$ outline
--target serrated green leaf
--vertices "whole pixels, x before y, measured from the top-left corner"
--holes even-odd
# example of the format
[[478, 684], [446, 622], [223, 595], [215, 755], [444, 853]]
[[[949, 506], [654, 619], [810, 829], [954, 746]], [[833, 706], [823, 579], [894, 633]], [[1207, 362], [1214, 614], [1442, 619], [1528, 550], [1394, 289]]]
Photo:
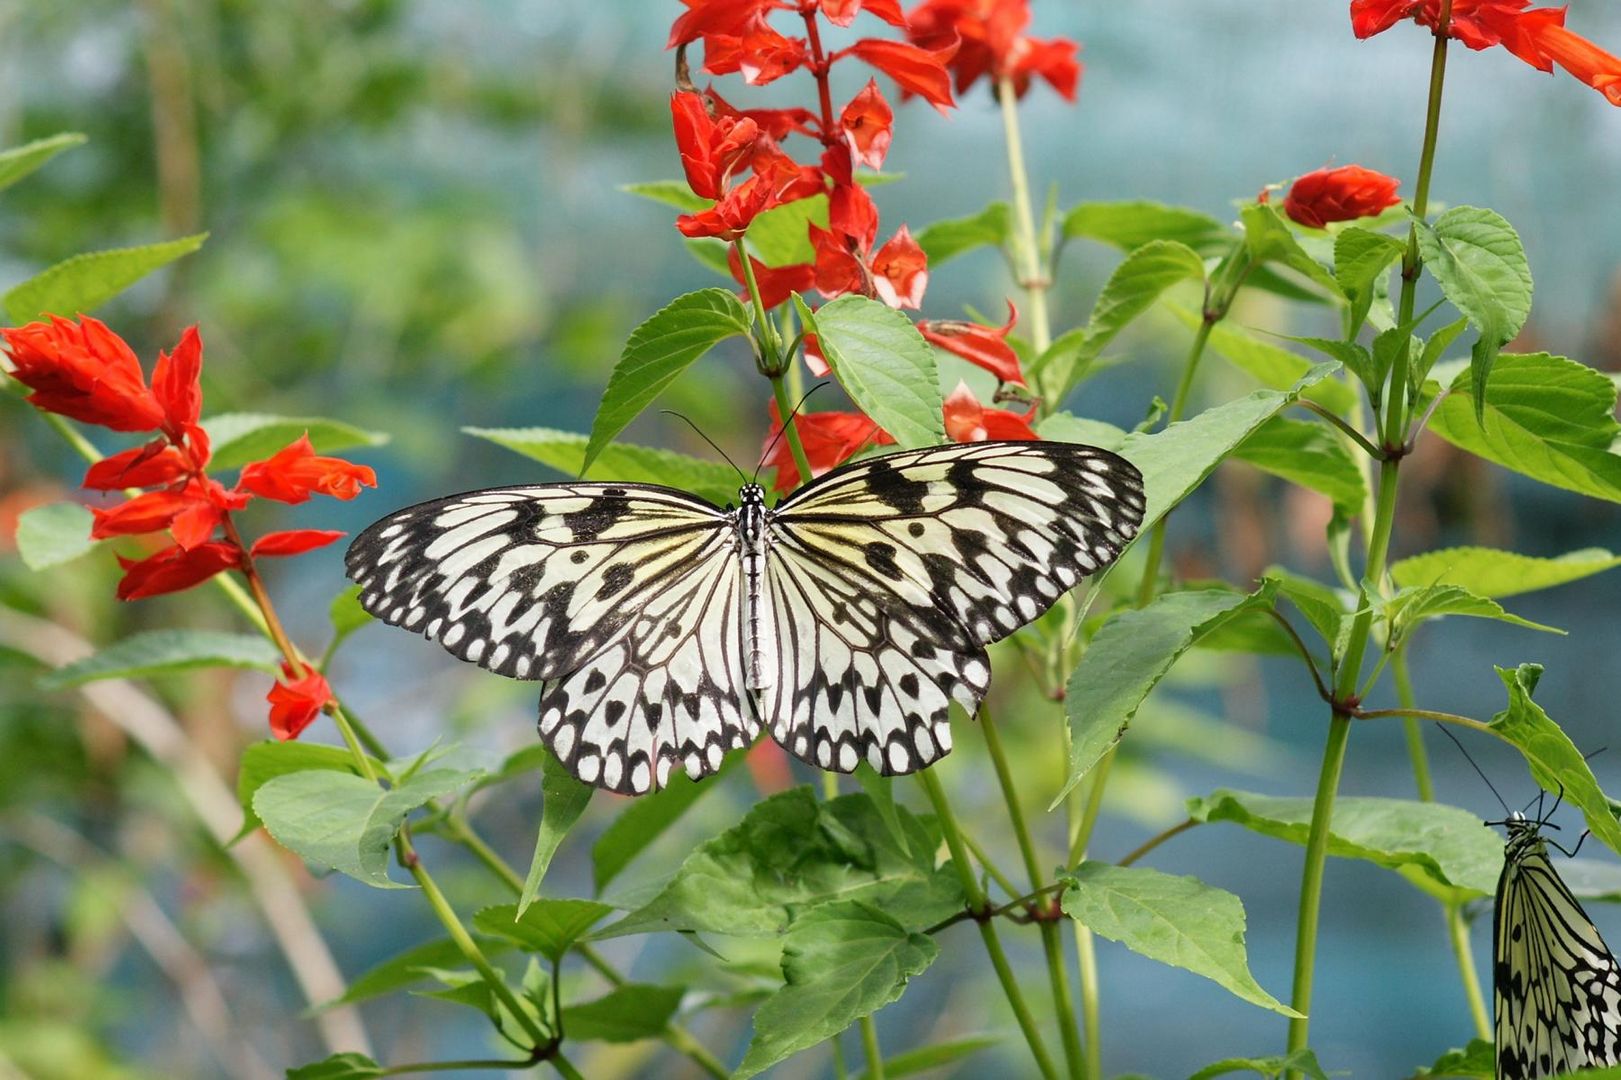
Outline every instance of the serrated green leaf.
[[1494, 600], [1473, 593], [1464, 587], [1455, 585], [1430, 585], [1404, 588], [1384, 602], [1384, 615], [1391, 628], [1392, 636], [1398, 640], [1407, 636], [1421, 623], [1430, 619], [1454, 615], [1489, 619], [1505, 622], [1525, 628], [1561, 634], [1566, 631], [1518, 617], [1508, 612]]
[[1410, 1080], [1420, 1080], [1448, 1078], [1452, 1080], [1493, 1080], [1496, 1076], [1496, 1050], [1492, 1040], [1472, 1039], [1465, 1048], [1451, 1050], [1440, 1056], [1429, 1068], [1419, 1068]]
[[939, 952], [932, 938], [909, 929], [888, 914], [861, 902], [843, 901], [819, 907], [795, 920], [784, 937], [782, 965], [786, 986], [762, 1005], [755, 1016], [754, 1037], [742, 1063], [733, 1074], [735, 1080], [752, 1077], [788, 1057], [839, 1033], [863, 1016], [868, 1016], [899, 998], [909, 979], [929, 967]]
[[333, 639], [329, 649], [334, 648], [352, 633], [373, 620], [373, 616], [362, 607], [359, 601], [360, 587], [352, 584], [335, 595], [328, 608], [329, 621], [333, 630]]
[[880, 302], [856, 295], [845, 295], [812, 311], [802, 298], [795, 298], [806, 332], [817, 334], [820, 349], [836, 378], [858, 407], [893, 437], [901, 448], [928, 446], [945, 441], [939, 379], [933, 350], [907, 316]]
[[[1330, 826], [1329, 855], [1360, 859], [1397, 871], [1414, 885], [1444, 903], [1459, 903], [1493, 894], [1503, 859], [1503, 841], [1473, 813], [1444, 804], [1371, 797], [1342, 797], [1336, 800]], [[1307, 841], [1313, 809], [1311, 798], [1265, 796], [1241, 791], [1218, 790], [1205, 797], [1188, 800], [1188, 817], [1205, 822], [1229, 821], [1264, 835], [1302, 845]]]
[[90, 552], [97, 544], [89, 535], [94, 519], [89, 509], [77, 503], [62, 502], [29, 508], [18, 517], [15, 538], [18, 554], [28, 568], [37, 571], [70, 562]]
[[[432, 977], [431, 969], [442, 969], [465, 961], [465, 955], [454, 941], [447, 937], [410, 948], [383, 961], [351, 980], [342, 996], [312, 1007], [314, 1011], [370, 1000], [387, 993], [413, 986]], [[503, 939], [474, 936], [474, 942], [487, 957], [498, 955], [512, 947]]]
[[[429, 991], [423, 990], [411, 991], [411, 996], [440, 1000], [472, 1008], [490, 1018], [503, 1031], [511, 1014], [492, 992], [491, 986], [478, 972], [470, 970], [447, 970], [424, 968], [424, 972], [442, 984], [445, 989]], [[499, 977], [505, 982], [504, 974], [497, 969]]]
[[705, 199], [693, 193], [685, 180], [661, 180], [620, 185], [619, 190], [671, 207], [685, 213], [696, 213], [713, 205], [712, 200]]
[[1367, 491], [1361, 470], [1341, 440], [1322, 423], [1274, 417], [1263, 424], [1235, 450], [1233, 456], [1267, 472], [1326, 495], [1347, 514], [1355, 514], [1361, 510]]
[[685, 994], [682, 988], [641, 984], [626, 984], [616, 987], [604, 996], [589, 1002], [566, 1005], [563, 1010], [563, 1029], [570, 1040], [592, 1040], [623, 1043], [662, 1036]]
[[364, 430], [341, 421], [318, 417], [290, 417], [260, 413], [226, 413], [207, 418], [202, 423], [212, 443], [211, 468], [229, 469], [269, 457], [307, 433], [317, 453], [330, 454], [358, 447], [381, 446], [389, 441], [389, 435]]
[[1376, 372], [1375, 360], [1369, 349], [1353, 341], [1304, 336], [1291, 336], [1287, 339], [1310, 347], [1339, 362], [1369, 389], [1370, 394], [1379, 393], [1383, 382]]
[[[614, 441], [603, 450], [588, 473], [590, 479], [662, 484], [691, 492], [720, 505], [736, 500], [740, 481], [731, 465], [707, 461], [676, 452]], [[545, 428], [492, 429], [468, 427], [462, 433], [485, 439], [541, 462], [572, 478], [579, 476], [588, 443], [587, 436]]]
[[929, 267], [935, 267], [958, 255], [979, 247], [1002, 248], [1010, 235], [1009, 208], [1005, 202], [993, 202], [977, 213], [964, 217], [933, 222], [917, 233], [916, 240], [927, 256]]
[[1145, 867], [1120, 867], [1088, 860], [1073, 871], [1061, 875], [1063, 911], [1096, 934], [1121, 943], [1145, 957], [1207, 977], [1243, 1000], [1291, 1017], [1300, 1015], [1265, 991], [1249, 972], [1244, 944], [1245, 914], [1239, 897], [1189, 876], [1175, 876]]
[[[1264, 386], [1276, 390], [1288, 390], [1314, 368], [1312, 360], [1256, 336], [1229, 319], [1219, 322], [1213, 326], [1206, 345], [1207, 350], [1254, 378]], [[1358, 396], [1352, 387], [1337, 379], [1321, 379], [1308, 386], [1301, 397], [1315, 402], [1343, 417], [1358, 406]], [[1176, 304], [1166, 304], [1167, 309], [1189, 328], [1196, 328], [1203, 319], [1198, 313]]]
[[1478, 421], [1471, 397], [1475, 394], [1469, 374], [1458, 375], [1446, 400], [1437, 408], [1429, 428], [1455, 446], [1546, 484], [1613, 502], [1621, 502], [1621, 458], [1611, 449], [1621, 435], [1621, 426], [1615, 421], [1616, 385], [1602, 373], [1566, 358], [1538, 353], [1498, 355], [1487, 384], [1483, 413]]
[[594, 936], [606, 937], [663, 930], [699, 931], [742, 936], [779, 934], [810, 908], [844, 899], [874, 903], [912, 927], [928, 926], [962, 908], [961, 884], [954, 871], [934, 864], [938, 837], [903, 808], [896, 808], [909, 843], [903, 848], [896, 843], [871, 799], [863, 793], [819, 803], [807, 788], [796, 788], [757, 803], [738, 825], [697, 846], [662, 890], [649, 902]]
[[1254, 261], [1258, 263], [1276, 262], [1304, 276], [1327, 291], [1330, 296], [1343, 297], [1344, 293], [1339, 283], [1323, 264], [1309, 254], [1291, 229], [1271, 205], [1252, 203], [1242, 208], [1240, 215], [1246, 242]]
[[582, 465], [587, 468], [613, 439], [675, 379], [719, 342], [734, 336], [749, 337], [752, 323], [749, 313], [731, 291], [711, 287], [680, 296], [647, 319], [632, 332], [611, 375], [595, 418]]
[[1404, 252], [1406, 245], [1391, 236], [1355, 226], [1347, 226], [1334, 236], [1334, 275], [1350, 304], [1347, 326], [1354, 332], [1366, 319], [1377, 291], [1378, 283], [1383, 280], [1389, 268]]
[[517, 904], [506, 904], [483, 908], [474, 915], [474, 927], [480, 932], [507, 940], [528, 952], [537, 952], [554, 962], [558, 962], [573, 944], [613, 910], [609, 905], [590, 900], [541, 898], [534, 900], [520, 915]]
[[1035, 429], [1040, 437], [1048, 440], [1086, 444], [1113, 451], [1122, 444], [1127, 434], [1125, 430], [1103, 421], [1077, 416], [1059, 410], [1037, 421]]
[[381, 888], [403, 887], [387, 876], [388, 849], [407, 815], [430, 800], [447, 795], [477, 778], [474, 772], [450, 769], [426, 771], [395, 787], [386, 790], [364, 777], [318, 768], [273, 777], [259, 786], [252, 799], [253, 809], [279, 844], [316, 866], [338, 870], [366, 884]]
[[1247, 608], [1270, 603], [1273, 586], [1267, 585], [1252, 595], [1215, 589], [1164, 593], [1144, 608], [1121, 610], [1102, 625], [1066, 683], [1065, 713], [1072, 732], [1068, 777], [1052, 804], [1056, 807], [1101, 757], [1120, 740], [1143, 701], [1176, 662], [1198, 639]]
[[1420, 398], [1423, 385], [1432, 370], [1452, 343], [1468, 326], [1467, 318], [1460, 319], [1434, 332], [1426, 342], [1416, 358], [1409, 365], [1409, 396], [1415, 401]]
[[[884, 1057], [883, 1073], [887, 1080], [914, 1075], [952, 1064], [997, 1045], [1001, 1040], [991, 1035], [978, 1035], [959, 1038]], [[872, 1074], [865, 1070], [854, 1075], [851, 1080], [871, 1080]]]
[[530, 867], [517, 906], [517, 913], [521, 916], [536, 899], [539, 887], [561, 842], [583, 814], [595, 790], [572, 776], [549, 750], [542, 762], [542, 814]]
[[[246, 818], [236, 840], [258, 828], [261, 823], [253, 808], [253, 798], [259, 787], [275, 777], [310, 770], [328, 770], [358, 776], [353, 757], [346, 748], [310, 742], [265, 740], [249, 745], [242, 753], [238, 772], [237, 796]], [[374, 761], [374, 767], [381, 764]]]
[[87, 142], [87, 136], [80, 133], [61, 133], [0, 152], [0, 191], [13, 185], [42, 166], [59, 153]]
[[56, 690], [104, 679], [145, 677], [180, 672], [202, 667], [232, 667], [276, 672], [279, 655], [275, 647], [259, 635], [239, 634], [207, 630], [166, 629], [140, 632], [61, 668], [41, 679], [42, 688]]
[[665, 788], [638, 798], [623, 809], [597, 839], [592, 848], [594, 889], [599, 893], [639, 854], [657, 839], [701, 797], [718, 786], [719, 779], [743, 760], [744, 754], [728, 756], [714, 775], [701, 781], [694, 781], [682, 771], [673, 772]]
[[344, 1052], [332, 1055], [322, 1061], [303, 1066], [288, 1069], [286, 1074], [287, 1080], [370, 1080], [387, 1075], [386, 1070], [366, 1054], [355, 1052]]
[[1329, 1080], [1329, 1076], [1323, 1071], [1313, 1051], [1303, 1049], [1287, 1055], [1261, 1058], [1228, 1059], [1208, 1065], [1191, 1076], [1188, 1080], [1208, 1080], [1238, 1072], [1251, 1072], [1269, 1080], [1273, 1080], [1291, 1072], [1300, 1072], [1312, 1080]]
[[1599, 786], [1585, 758], [1561, 728], [1531, 698], [1543, 670], [1540, 664], [1523, 664], [1515, 669], [1495, 668], [1509, 694], [1509, 707], [1494, 716], [1488, 727], [1522, 752], [1533, 778], [1543, 790], [1562, 797], [1568, 803], [1580, 808], [1592, 834], [1617, 853], [1621, 853], [1621, 828], [1611, 803]]
[[1160, 240], [1182, 243], [1202, 255], [1214, 255], [1232, 243], [1234, 236], [1231, 230], [1213, 217], [1191, 209], [1143, 200], [1080, 203], [1064, 216], [1063, 231], [1065, 238], [1089, 238], [1129, 252], [1149, 242]]
[[1342, 656], [1351, 624], [1349, 607], [1334, 589], [1310, 579], [1304, 578], [1277, 567], [1268, 569], [1264, 578], [1277, 582], [1279, 593], [1287, 598], [1321, 636], [1335, 658]]
[[1391, 576], [1398, 586], [1459, 585], [1480, 596], [1502, 598], [1536, 590], [1554, 587], [1621, 566], [1621, 557], [1601, 548], [1583, 549], [1552, 558], [1533, 557], [1512, 552], [1481, 547], [1457, 547], [1434, 551], [1397, 561], [1390, 568]]
[[91, 311], [153, 271], [199, 249], [208, 236], [204, 233], [156, 244], [88, 253], [69, 258], [12, 288], [5, 294], [3, 304], [12, 324], [24, 324], [51, 313], [67, 317]]
[[826, 195], [815, 195], [775, 206], [756, 216], [748, 227], [746, 241], [753, 254], [767, 267], [779, 267], [814, 262], [815, 251], [809, 238], [808, 225], [814, 224], [823, 229], [828, 227], [828, 199]]

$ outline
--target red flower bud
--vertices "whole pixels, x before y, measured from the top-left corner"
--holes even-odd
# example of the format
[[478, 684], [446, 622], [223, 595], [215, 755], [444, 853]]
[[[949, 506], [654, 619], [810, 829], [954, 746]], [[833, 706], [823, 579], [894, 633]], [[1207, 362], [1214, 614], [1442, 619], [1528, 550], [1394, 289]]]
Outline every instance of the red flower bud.
[[283, 678], [278, 680], [265, 697], [271, 707], [269, 723], [273, 734], [278, 740], [286, 741], [296, 738], [306, 729], [333, 698], [331, 688], [323, 676], [312, 668], [301, 677], [284, 661], [282, 666]]
[[146, 383], [138, 360], [127, 344], [101, 322], [85, 315], [78, 323], [52, 315], [49, 322], [0, 330], [14, 366], [9, 374], [35, 391], [26, 399], [40, 409], [119, 431], [152, 431], [164, 424], [165, 410]]
[[1355, 165], [1311, 172], [1296, 179], [1283, 205], [1284, 213], [1294, 221], [1310, 227], [1321, 228], [1330, 223], [1376, 215], [1401, 201], [1397, 193], [1400, 180]]

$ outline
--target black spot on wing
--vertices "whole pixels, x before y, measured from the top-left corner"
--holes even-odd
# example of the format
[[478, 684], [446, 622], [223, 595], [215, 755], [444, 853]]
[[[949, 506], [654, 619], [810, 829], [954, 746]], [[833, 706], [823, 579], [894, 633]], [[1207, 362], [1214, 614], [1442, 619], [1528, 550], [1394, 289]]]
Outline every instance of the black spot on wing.
[[624, 563], [620, 563], [608, 567], [604, 573], [604, 580], [596, 595], [598, 599], [608, 598], [628, 587], [635, 577], [634, 567]]
[[926, 481], [911, 479], [887, 461], [878, 460], [871, 463], [866, 478], [867, 486], [872, 495], [900, 514], [912, 514], [921, 512], [923, 508], [923, 499], [930, 489]]

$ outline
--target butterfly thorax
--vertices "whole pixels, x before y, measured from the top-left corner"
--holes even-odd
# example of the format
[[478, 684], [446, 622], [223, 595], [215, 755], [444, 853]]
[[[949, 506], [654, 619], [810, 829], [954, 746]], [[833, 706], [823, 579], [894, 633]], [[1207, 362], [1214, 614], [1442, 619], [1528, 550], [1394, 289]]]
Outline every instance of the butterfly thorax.
[[771, 684], [771, 673], [777, 665], [775, 641], [770, 628], [769, 596], [765, 588], [766, 561], [769, 542], [768, 517], [764, 488], [752, 483], [741, 487], [739, 494], [740, 504], [733, 517], [736, 534], [736, 549], [742, 565], [743, 583], [741, 615], [747, 661], [745, 675], [747, 688], [751, 690], [763, 689]]
[[1528, 856], [1545, 850], [1546, 844], [1540, 833], [1540, 823], [1527, 818], [1521, 812], [1515, 812], [1502, 822], [1508, 834], [1505, 850], [1505, 860], [1512, 864]]

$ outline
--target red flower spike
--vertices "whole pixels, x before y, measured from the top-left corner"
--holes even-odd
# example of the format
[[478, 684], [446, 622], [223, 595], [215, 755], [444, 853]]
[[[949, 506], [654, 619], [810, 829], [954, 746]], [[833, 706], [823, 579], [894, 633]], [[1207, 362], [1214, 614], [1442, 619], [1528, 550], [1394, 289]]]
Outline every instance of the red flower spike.
[[1017, 311], [1012, 302], [1008, 300], [1009, 318], [1002, 327], [993, 327], [960, 320], [921, 320], [916, 325], [924, 337], [934, 345], [994, 374], [1001, 382], [1025, 386], [1018, 356], [1005, 340], [1017, 321]]
[[175, 545], [141, 561], [118, 558], [126, 574], [116, 587], [119, 600], [133, 600], [187, 589], [224, 570], [240, 567], [242, 558], [241, 549], [230, 543], [212, 542], [199, 545], [189, 550]]
[[303, 529], [269, 533], [261, 537], [252, 545], [250, 554], [253, 558], [294, 556], [327, 545], [344, 536], [344, 531]]
[[1035, 440], [1039, 438], [1028, 424], [1035, 414], [1034, 406], [1023, 415], [1006, 410], [983, 407], [964, 382], [959, 382], [958, 386], [944, 402], [943, 417], [947, 435], [952, 441], [962, 443], [992, 440]]
[[375, 470], [340, 459], [315, 455], [307, 433], [268, 459], [243, 466], [237, 490], [291, 504], [306, 502], [312, 494], [323, 494], [345, 500], [356, 498], [362, 486], [376, 487]]
[[[166, 430], [176, 436], [197, 426], [201, 409], [200, 373], [203, 353], [202, 343], [195, 325], [186, 329], [172, 355], [160, 352], [153, 376], [152, 390], [164, 409]], [[198, 462], [199, 467], [207, 462]]]
[[928, 282], [927, 259], [922, 249], [911, 236], [904, 224], [874, 255], [871, 264], [873, 285], [878, 297], [891, 307], [915, 309], [919, 307]]
[[1376, 215], [1401, 201], [1398, 194], [1399, 180], [1354, 164], [1336, 168], [1318, 170], [1295, 179], [1283, 204], [1283, 212], [1296, 223], [1321, 229], [1328, 223], [1351, 220]]
[[333, 697], [330, 686], [323, 676], [312, 668], [302, 678], [285, 660], [281, 665], [283, 675], [265, 697], [271, 707], [269, 722], [272, 733], [278, 740], [285, 741], [297, 738], [316, 718]]
[[983, 76], [994, 83], [1005, 75], [1012, 81], [1016, 96], [1023, 97], [1035, 75], [1043, 78], [1068, 100], [1073, 100], [1082, 70], [1075, 56], [1080, 46], [1067, 39], [1035, 39], [1022, 33], [1030, 20], [1029, 0], [925, 0], [908, 15], [908, 34], [912, 41], [927, 48], [957, 43], [956, 51], [948, 60], [957, 92], [964, 93]]
[[92, 490], [116, 490], [133, 487], [152, 487], [170, 483], [187, 475], [192, 469], [183, 454], [164, 439], [157, 439], [145, 445], [120, 452], [95, 463], [89, 468], [81, 485]]
[[[764, 306], [770, 310], [785, 302], [793, 292], [806, 292], [815, 285], [815, 267], [810, 264], [796, 264], [780, 267], [769, 267], [750, 255], [750, 261]], [[735, 245], [728, 248], [728, 263], [733, 277], [743, 289], [739, 296], [747, 303], [751, 301]]]
[[[893, 444], [894, 439], [867, 416], [858, 412], [819, 412], [794, 416], [794, 425], [814, 475], [820, 475], [842, 463], [869, 446]], [[775, 468], [774, 490], [785, 493], [798, 486], [801, 478], [786, 437], [777, 437], [782, 428], [780, 414], [774, 401], [769, 404], [772, 425], [766, 440], [769, 451], [761, 465]]]
[[933, 50], [904, 42], [870, 38], [859, 40], [851, 47], [833, 56], [853, 55], [888, 75], [905, 91], [922, 97], [942, 112], [955, 105], [951, 89], [951, 79], [946, 65], [956, 51], [954, 44]]
[[879, 91], [875, 80], [869, 80], [868, 85], [849, 102], [841, 113], [839, 121], [841, 131], [854, 161], [876, 170], [881, 168], [892, 140], [893, 112]]
[[11, 375], [34, 391], [26, 400], [43, 410], [117, 431], [154, 431], [164, 423], [164, 408], [145, 383], [139, 362], [126, 343], [98, 320], [85, 315], [78, 323], [52, 315], [49, 322], [0, 330], [14, 365]]

